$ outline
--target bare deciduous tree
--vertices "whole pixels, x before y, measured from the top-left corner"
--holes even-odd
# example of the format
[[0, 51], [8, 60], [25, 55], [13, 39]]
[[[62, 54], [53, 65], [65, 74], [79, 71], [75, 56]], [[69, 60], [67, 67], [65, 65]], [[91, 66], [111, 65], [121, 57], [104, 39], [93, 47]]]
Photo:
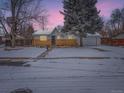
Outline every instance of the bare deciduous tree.
[[[31, 25], [34, 20], [38, 22], [41, 22], [45, 25], [46, 24], [42, 21], [47, 19], [45, 11], [47, 10], [43, 9], [42, 3], [41, 5], [42, 0], [7, 0], [5, 4], [6, 8], [11, 15], [10, 16], [8, 19], [9, 19], [9, 22], [8, 23], [11, 29], [10, 36], [12, 48], [13, 47], [15, 46], [15, 40], [17, 35], [23, 32], [20, 32], [24, 30], [25, 30], [26, 26]], [[5, 15], [4, 16], [3, 18], [0, 18], [0, 23], [3, 24], [3, 26], [4, 28], [5, 26], [6, 25], [2, 23], [4, 23], [2, 20], [4, 19]], [[39, 20], [40, 17], [41, 19], [44, 15], [44, 19], [43, 20]], [[4, 20], [6, 22], [7, 24], [7, 20]], [[7, 30], [6, 28], [6, 32], [8, 32]], [[44, 27], [46, 26], [42, 26]]]
[[116, 9], [112, 11], [111, 15], [110, 20], [107, 20], [109, 21], [105, 24], [107, 25], [106, 30], [107, 30], [113, 34], [114, 35], [110, 35], [113, 36], [117, 34], [122, 32], [123, 30], [124, 32], [124, 8], [121, 9]]

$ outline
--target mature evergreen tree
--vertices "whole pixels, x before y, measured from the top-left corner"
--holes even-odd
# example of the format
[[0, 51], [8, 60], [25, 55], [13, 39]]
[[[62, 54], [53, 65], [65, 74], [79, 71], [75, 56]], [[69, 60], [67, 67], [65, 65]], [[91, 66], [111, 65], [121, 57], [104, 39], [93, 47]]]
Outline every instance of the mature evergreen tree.
[[97, 11], [97, 9], [95, 5], [96, 5], [97, 1], [98, 0], [65, 0], [63, 1], [64, 7], [64, 12], [63, 14], [65, 15], [64, 30], [67, 31], [74, 31], [74, 32], [78, 31], [80, 36], [80, 46], [83, 46], [82, 41], [84, 35], [85, 37], [85, 33], [95, 33], [97, 31], [101, 30], [101, 29], [103, 25], [103, 23], [101, 17], [99, 17], [99, 11]]
[[72, 14], [73, 15], [74, 8], [73, 8], [75, 5], [76, 0], [64, 0], [63, 4], [64, 2], [64, 11], [65, 19], [64, 17], [65, 21], [64, 24], [64, 28], [66, 31], [70, 31], [72, 29], [72, 25], [73, 26], [76, 24], [74, 19], [73, 18]]

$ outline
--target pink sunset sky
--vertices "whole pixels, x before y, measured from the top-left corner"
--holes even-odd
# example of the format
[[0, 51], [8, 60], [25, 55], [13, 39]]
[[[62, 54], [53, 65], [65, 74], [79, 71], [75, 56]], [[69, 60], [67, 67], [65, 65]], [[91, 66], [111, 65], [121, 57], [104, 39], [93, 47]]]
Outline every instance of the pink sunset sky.
[[[44, 6], [48, 11], [49, 16], [48, 19], [49, 22], [47, 26], [49, 28], [53, 28], [58, 25], [63, 25], [64, 19], [63, 21], [64, 17], [63, 15], [59, 13], [60, 9], [62, 12], [63, 8], [62, 0], [44, 0], [43, 3]], [[109, 19], [110, 15], [112, 11], [113, 10], [117, 8], [121, 8], [124, 7], [124, 0], [98, 0], [98, 2], [96, 6], [97, 6], [98, 10], [102, 11], [100, 12], [100, 16], [104, 17], [105, 19]], [[35, 25], [37, 28], [37, 30], [39, 26], [37, 25]]]

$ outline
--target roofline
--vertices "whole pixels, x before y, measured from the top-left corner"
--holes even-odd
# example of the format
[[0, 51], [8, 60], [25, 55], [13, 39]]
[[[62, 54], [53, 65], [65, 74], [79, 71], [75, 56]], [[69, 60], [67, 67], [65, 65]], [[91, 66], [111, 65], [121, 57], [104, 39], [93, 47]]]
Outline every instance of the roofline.
[[33, 34], [33, 36], [37, 36], [48, 35], [52, 35], [50, 34]]

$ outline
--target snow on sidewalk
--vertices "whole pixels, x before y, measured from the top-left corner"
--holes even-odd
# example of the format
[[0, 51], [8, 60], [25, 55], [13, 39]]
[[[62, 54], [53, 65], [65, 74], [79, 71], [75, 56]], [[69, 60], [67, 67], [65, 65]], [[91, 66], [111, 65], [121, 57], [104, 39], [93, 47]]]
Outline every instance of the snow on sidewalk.
[[54, 58], [69, 57], [123, 57], [123, 55], [118, 54], [112, 51], [100, 51], [96, 49], [93, 49], [93, 47], [85, 47], [83, 48], [56, 48], [51, 51], [47, 56], [47, 58]]
[[22, 48], [17, 50], [13, 50], [7, 51], [3, 49], [5, 48], [1, 48], [0, 51], [0, 58], [8, 58], [6, 57], [11, 58], [35, 58], [47, 50], [44, 48], [28, 47], [24, 47]]

